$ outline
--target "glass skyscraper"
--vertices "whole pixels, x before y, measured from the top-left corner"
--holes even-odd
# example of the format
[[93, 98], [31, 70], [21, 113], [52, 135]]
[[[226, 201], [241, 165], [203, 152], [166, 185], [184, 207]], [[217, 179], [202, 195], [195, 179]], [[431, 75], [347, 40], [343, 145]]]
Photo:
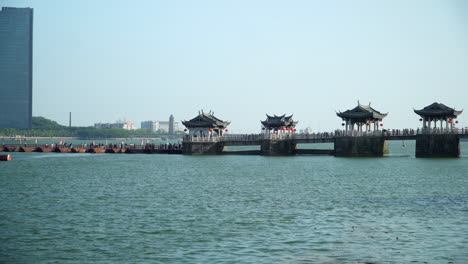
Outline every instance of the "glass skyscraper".
[[30, 129], [32, 125], [32, 82], [33, 74], [32, 70], [33, 58], [33, 8], [21, 8], [3, 7], [0, 12], [0, 128]]

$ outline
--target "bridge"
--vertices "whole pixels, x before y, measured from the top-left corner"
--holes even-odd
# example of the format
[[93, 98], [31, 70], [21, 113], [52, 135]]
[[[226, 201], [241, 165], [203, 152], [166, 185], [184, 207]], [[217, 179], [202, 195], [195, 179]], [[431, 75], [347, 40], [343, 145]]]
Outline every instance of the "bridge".
[[243, 135], [227, 135], [229, 121], [224, 121], [214, 116], [214, 112], [206, 113], [200, 110], [199, 115], [190, 120], [182, 122], [188, 133], [183, 142], [183, 154], [209, 154], [214, 155], [226, 153], [226, 147], [233, 146], [260, 145], [260, 151], [248, 153], [251, 154], [274, 155], [317, 154], [326, 154], [315, 150], [306, 151], [297, 149], [297, 144], [308, 143], [333, 143], [334, 149], [327, 154], [338, 156], [382, 156], [388, 152], [388, 140], [416, 140], [416, 157], [460, 157], [460, 138], [467, 137], [468, 131], [455, 127], [459, 122], [456, 118], [463, 112], [436, 102], [420, 110], [413, 110], [420, 117], [419, 121], [422, 122], [422, 128], [417, 129], [389, 130], [383, 129], [382, 120], [389, 114], [380, 112], [369, 105], [361, 105], [358, 100], [358, 104], [355, 108], [342, 112], [335, 113], [342, 121], [343, 130], [338, 130], [329, 133], [301, 134], [296, 133], [297, 120], [293, 120], [292, 115], [288, 116], [267, 115], [266, 121], [261, 121], [263, 131], [259, 134]]
[[[325, 154], [339, 156], [382, 156], [388, 153], [388, 141], [395, 140], [416, 140], [416, 157], [458, 157], [460, 154], [459, 146], [460, 138], [468, 138], [468, 129], [462, 129], [455, 128], [451, 129], [411, 129], [391, 130], [369, 131], [351, 131], [339, 130], [332, 132], [305, 134], [288, 133], [280, 134], [271, 134], [267, 133], [255, 134], [232, 134], [220, 136], [194, 136], [188, 135], [183, 138], [183, 150], [184, 154], [208, 154], [212, 155], [229, 154], [286, 155], [315, 154]], [[313, 149], [298, 149], [297, 145], [308, 143], [332, 143], [334, 146], [333, 150]], [[231, 152], [226, 150], [228, 146], [260, 146], [260, 150], [238, 151]]]
[[182, 146], [179, 144], [162, 144], [158, 145], [152, 144], [145, 144], [141, 145], [137, 144], [64, 144], [58, 144], [54, 143], [50, 144], [4, 144], [0, 146], [0, 152], [33, 152], [56, 153], [104, 153], [113, 154], [117, 153], [136, 154], [182, 154]]
[[[377, 111], [369, 105], [361, 105], [358, 101], [358, 106], [350, 110], [337, 113], [343, 122], [343, 130], [336, 130], [332, 132], [303, 134], [295, 132], [298, 121], [292, 120], [292, 115], [273, 116], [267, 115], [266, 121], [261, 121], [262, 127], [262, 133], [241, 135], [229, 134], [227, 127], [231, 122], [216, 118], [213, 112], [206, 113], [202, 111], [194, 118], [188, 121], [182, 121], [186, 133], [181, 146], [171, 150], [181, 154], [194, 154], [209, 155], [234, 154], [283, 155], [314, 154], [326, 154], [344, 157], [377, 157], [389, 153], [388, 140], [416, 140], [416, 157], [460, 157], [460, 138], [468, 138], [468, 128], [459, 129], [456, 125], [460, 122], [456, 119], [462, 112], [438, 103], [434, 103], [420, 110], [413, 111], [421, 117], [422, 128], [414, 129], [389, 130], [383, 129], [382, 121], [388, 114]], [[62, 152], [120, 153], [167, 153], [166, 150], [157, 150], [147, 146], [118, 148], [114, 147], [82, 148], [64, 148], [56, 147], [52, 149], [22, 146], [15, 147], [15, 151]], [[298, 149], [297, 145], [306, 143], [333, 143], [333, 150], [313, 149]], [[261, 150], [255, 150], [231, 152], [227, 151], [228, 146], [259, 146]], [[9, 147], [4, 146], [2, 151], [11, 151]]]
[[[421, 134], [427, 134], [422, 131], [407, 129], [401, 129], [403, 130], [381, 131], [364, 132], [354, 131], [342, 131], [338, 130], [333, 132], [313, 133], [309, 134], [305, 133], [299, 134], [264, 134], [266, 133], [258, 134], [232, 134], [221, 136], [211, 136], [203, 137], [185, 136], [183, 141], [200, 142], [223, 142], [229, 146], [258, 145], [261, 140], [291, 140], [298, 144], [305, 143], [333, 143], [335, 138], [347, 136], [352, 137], [383, 137], [387, 140], [405, 140], [416, 139], [416, 135]], [[465, 130], [463, 128], [462, 130], [442, 131], [437, 130], [432, 132], [428, 131], [428, 133], [435, 134], [459, 134], [462, 138], [465, 134]]]

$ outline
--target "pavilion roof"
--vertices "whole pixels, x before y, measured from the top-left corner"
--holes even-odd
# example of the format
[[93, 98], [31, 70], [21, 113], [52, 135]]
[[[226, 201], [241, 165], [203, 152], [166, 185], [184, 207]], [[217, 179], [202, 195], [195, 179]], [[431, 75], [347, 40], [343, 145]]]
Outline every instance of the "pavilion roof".
[[350, 110], [349, 110], [342, 112], [337, 113], [338, 116], [345, 119], [374, 119], [381, 120], [386, 117], [389, 113], [382, 113], [376, 110], [369, 105], [363, 105], [358, 102], [358, 106]]
[[272, 116], [266, 114], [267, 118], [265, 121], [261, 121], [262, 124], [266, 127], [293, 127], [297, 125], [298, 121], [294, 121], [292, 118], [293, 115], [287, 116], [285, 114], [281, 116], [274, 115]]
[[414, 110], [415, 113], [421, 116], [444, 117], [448, 117], [455, 118], [463, 112], [463, 110], [458, 111], [453, 108], [451, 108], [441, 103], [434, 102], [434, 103], [428, 106], [427, 106], [420, 110]]
[[193, 127], [200, 127], [219, 128], [223, 128], [227, 127], [230, 123], [230, 122], [219, 119], [214, 116], [214, 112], [205, 113], [202, 109], [200, 112], [199, 110], [199, 115], [187, 121], [182, 121], [183, 125], [188, 128]]

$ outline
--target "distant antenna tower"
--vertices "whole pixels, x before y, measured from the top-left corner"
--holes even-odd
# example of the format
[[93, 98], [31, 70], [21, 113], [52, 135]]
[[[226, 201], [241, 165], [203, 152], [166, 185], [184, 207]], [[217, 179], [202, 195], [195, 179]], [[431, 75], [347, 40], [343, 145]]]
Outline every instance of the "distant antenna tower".
[[71, 128], [71, 118], [72, 114], [73, 113], [69, 112], [69, 128]]

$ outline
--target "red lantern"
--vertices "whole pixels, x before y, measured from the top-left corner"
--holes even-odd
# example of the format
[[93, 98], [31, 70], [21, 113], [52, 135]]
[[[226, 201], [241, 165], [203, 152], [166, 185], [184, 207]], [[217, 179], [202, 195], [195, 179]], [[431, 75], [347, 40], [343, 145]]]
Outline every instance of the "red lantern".
[[266, 130], [265, 126], [264, 128], [263, 126], [262, 130]]
[[225, 128], [225, 132], [228, 132], [230, 130], [226, 129]]
[[381, 122], [380, 126], [382, 127], [383, 125]]
[[187, 132], [187, 129], [184, 129], [185, 132]]
[[285, 128], [280, 129], [283, 130], [285, 130]]
[[293, 131], [297, 131], [294, 127]]
[[343, 126], [345, 126], [345, 123], [340, 124]]
[[209, 129], [209, 132], [212, 132], [213, 130], [214, 129]]
[[423, 121], [422, 117], [421, 119], [420, 117], [419, 121]]
[[366, 126], [370, 126], [370, 123], [366, 123]]
[[460, 122], [458, 120], [454, 122], [457, 124]]
[[452, 120], [449, 120], [448, 123], [452, 123]]

